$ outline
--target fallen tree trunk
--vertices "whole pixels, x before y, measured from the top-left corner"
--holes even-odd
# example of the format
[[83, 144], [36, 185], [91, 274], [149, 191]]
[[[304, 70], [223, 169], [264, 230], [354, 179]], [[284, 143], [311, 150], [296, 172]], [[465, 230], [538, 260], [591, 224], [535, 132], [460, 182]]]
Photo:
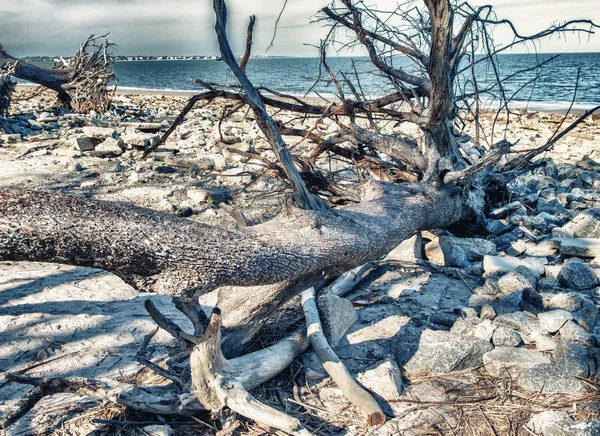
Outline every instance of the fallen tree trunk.
[[61, 99], [68, 103], [70, 100], [70, 95], [62, 87], [70, 81], [70, 75], [68, 71], [64, 70], [53, 70], [37, 66], [26, 62], [22, 62], [5, 52], [0, 43], [0, 69], [10, 65], [14, 65], [14, 77], [24, 80], [42, 85], [58, 93]]
[[370, 183], [365, 188], [362, 202], [345, 208], [319, 211], [292, 210], [266, 223], [236, 231], [220, 229], [170, 215], [124, 204], [104, 202], [52, 193], [14, 190], [0, 190], [0, 260], [38, 260], [101, 268], [110, 271], [137, 289], [153, 291], [189, 299], [220, 287], [234, 287], [223, 291], [220, 306], [225, 316], [225, 328], [238, 331], [237, 338], [227, 349], [247, 341], [260, 327], [268, 314], [295, 295], [328, 277], [334, 276], [383, 256], [415, 231], [449, 225], [461, 217], [463, 200], [461, 189], [448, 187], [439, 190], [424, 184], [400, 184], [394, 185]]

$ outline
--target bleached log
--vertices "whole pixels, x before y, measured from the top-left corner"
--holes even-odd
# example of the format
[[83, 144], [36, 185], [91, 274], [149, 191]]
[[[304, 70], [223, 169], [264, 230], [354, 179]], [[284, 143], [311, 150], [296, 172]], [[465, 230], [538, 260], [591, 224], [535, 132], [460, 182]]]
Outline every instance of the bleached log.
[[367, 424], [371, 426], [384, 424], [386, 420], [385, 416], [381, 408], [373, 397], [354, 380], [343, 363], [339, 359], [328, 343], [323, 332], [316, 301], [314, 287], [306, 290], [301, 294], [303, 307], [307, 323], [308, 336], [314, 350], [326, 371], [349, 401], [358, 409], [365, 418]]

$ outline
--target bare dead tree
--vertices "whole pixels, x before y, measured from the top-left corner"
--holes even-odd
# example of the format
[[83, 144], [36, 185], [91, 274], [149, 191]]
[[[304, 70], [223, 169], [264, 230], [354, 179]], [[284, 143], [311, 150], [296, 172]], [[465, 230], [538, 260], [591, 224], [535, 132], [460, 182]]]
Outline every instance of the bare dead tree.
[[14, 77], [38, 84], [57, 92], [59, 99], [71, 109], [76, 112], [86, 113], [92, 111], [105, 112], [110, 103], [111, 96], [116, 86], [116, 77], [113, 72], [114, 66], [111, 57], [111, 50], [114, 44], [103, 35], [92, 35], [83, 42], [73, 58], [68, 60], [61, 59], [60, 65], [56, 65], [51, 69], [38, 66], [31, 63], [19, 61], [5, 52], [0, 43], [0, 69], [12, 65]]
[[[35, 386], [1, 422], [7, 427], [45, 395], [57, 392], [77, 392], [153, 413], [185, 414], [228, 407], [245, 416], [293, 434], [309, 434], [299, 421], [256, 401], [247, 391], [281, 371], [309, 345], [305, 333], [300, 331], [266, 349], [239, 357], [244, 345], [255, 337], [271, 314], [295, 296], [331, 278], [381, 258], [416, 231], [447, 226], [461, 219], [480, 193], [477, 179], [506, 170], [522, 170], [537, 153], [520, 156], [518, 164], [505, 158], [512, 144], [503, 139], [474, 155], [458, 140], [457, 123], [461, 116], [461, 103], [480, 96], [483, 89], [473, 92], [460, 86], [462, 62], [480, 62], [474, 55], [481, 38], [489, 38], [488, 26], [508, 23], [491, 19], [491, 7], [476, 8], [448, 1], [404, 2], [388, 13], [367, 8], [362, 1], [343, 0], [322, 10], [318, 19], [333, 27], [325, 44], [337, 45], [336, 34], [343, 29], [354, 36], [347, 45], [362, 45], [389, 92], [384, 97], [368, 97], [351, 74], [339, 74], [327, 67], [328, 80], [336, 80], [341, 98], [326, 104], [311, 104], [291, 96], [256, 88], [236, 61], [227, 38], [227, 11], [224, 0], [214, 0], [217, 35], [222, 56], [239, 84], [233, 87], [201, 82], [208, 89], [192, 98], [159, 143], [163, 143], [197, 102], [225, 98], [248, 105], [277, 160], [271, 162], [262, 158], [266, 168], [284, 180], [295, 205], [270, 221], [237, 230], [226, 230], [137, 207], [45, 192], [0, 190], [0, 260], [41, 260], [102, 268], [115, 274], [132, 286], [173, 296], [194, 325], [194, 333], [185, 332], [150, 305], [145, 306], [155, 321], [182, 344], [184, 368], [157, 368], [140, 355], [140, 361], [170, 381], [167, 386], [139, 387], [107, 380], [39, 379], [8, 374], [9, 380]], [[320, 335], [311, 334], [309, 340], [349, 399], [362, 411], [368, 424], [381, 424], [385, 418], [368, 393], [357, 387]], [[344, 187], [315, 164], [331, 153], [353, 165], [357, 176], [347, 205], [336, 207], [314, 180], [326, 179], [328, 194], [344, 195]], [[314, 121], [314, 128], [300, 129], [274, 119], [267, 107], [289, 110]], [[200, 316], [193, 298], [213, 290], [219, 290], [219, 303], [209, 322]], [[514, 33], [517, 41], [527, 41], [561, 31], [593, 32], [595, 24], [576, 20], [530, 38]], [[307, 156], [294, 155], [281, 135], [294, 135], [317, 144]], [[308, 324], [318, 326], [312, 290], [303, 295]], [[327, 116], [341, 126], [339, 132], [326, 138], [316, 127]], [[393, 129], [400, 123], [414, 123], [421, 131], [415, 138], [403, 135]], [[496, 85], [505, 110], [509, 110], [500, 74]], [[402, 55], [413, 63], [411, 70], [397, 62], [396, 55]], [[489, 60], [501, 49], [485, 43]], [[145, 156], [159, 144], [146, 150]]]

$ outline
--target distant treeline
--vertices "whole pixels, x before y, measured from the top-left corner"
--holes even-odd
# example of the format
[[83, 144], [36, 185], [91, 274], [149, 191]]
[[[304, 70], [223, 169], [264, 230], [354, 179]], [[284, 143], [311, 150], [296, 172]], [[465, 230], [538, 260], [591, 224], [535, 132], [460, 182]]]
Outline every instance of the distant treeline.
[[[120, 55], [111, 57], [116, 61], [128, 61], [151, 60], [216, 60], [220, 58], [217, 56], [203, 56], [199, 55], [189, 56], [144, 56], [140, 55], [130, 56], [124, 56]], [[49, 56], [31, 56], [20, 58], [21, 61], [28, 62], [52, 62], [55, 60], [61, 60], [60, 56], [55, 57]], [[282, 57], [280, 56], [276, 56], [256, 55], [251, 58], [265, 58]], [[67, 61], [71, 58], [62, 58]], [[241, 58], [241, 56], [237, 56], [235, 57]]]

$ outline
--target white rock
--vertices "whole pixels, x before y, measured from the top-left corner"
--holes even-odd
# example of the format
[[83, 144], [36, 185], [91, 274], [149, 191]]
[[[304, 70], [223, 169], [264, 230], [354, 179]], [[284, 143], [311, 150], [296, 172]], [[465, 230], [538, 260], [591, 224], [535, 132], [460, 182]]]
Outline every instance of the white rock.
[[387, 401], [401, 399], [403, 388], [403, 383], [400, 369], [396, 362], [390, 359], [386, 359], [357, 374], [357, 380], [363, 386]]

